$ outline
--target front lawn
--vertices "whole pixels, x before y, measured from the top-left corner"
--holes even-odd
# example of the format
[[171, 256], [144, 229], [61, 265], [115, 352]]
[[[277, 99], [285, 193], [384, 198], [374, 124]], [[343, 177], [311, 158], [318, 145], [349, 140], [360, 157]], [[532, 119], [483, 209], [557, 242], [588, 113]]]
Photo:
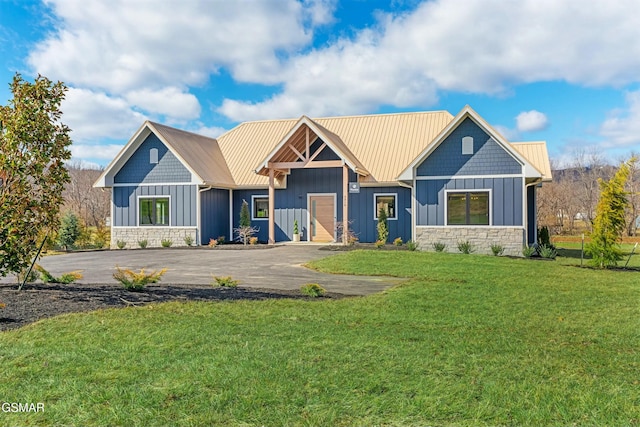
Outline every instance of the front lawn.
[[392, 290], [371, 297], [310, 301], [279, 300], [206, 303], [173, 303], [61, 316], [0, 335], [0, 401], [45, 403], [45, 412], [25, 414], [0, 413], [0, 424], [135, 425], [640, 425], [640, 273], [586, 270], [556, 262], [440, 253], [353, 251], [313, 262], [314, 269], [344, 273], [393, 275], [411, 278]]

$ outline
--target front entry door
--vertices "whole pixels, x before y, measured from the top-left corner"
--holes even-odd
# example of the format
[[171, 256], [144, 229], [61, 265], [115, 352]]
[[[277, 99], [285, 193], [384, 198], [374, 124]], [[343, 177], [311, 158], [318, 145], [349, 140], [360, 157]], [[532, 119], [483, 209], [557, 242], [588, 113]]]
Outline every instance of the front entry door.
[[309, 196], [308, 208], [310, 223], [310, 241], [323, 242], [329, 242], [334, 241], [335, 219], [335, 194], [327, 194], [325, 195], [315, 195]]

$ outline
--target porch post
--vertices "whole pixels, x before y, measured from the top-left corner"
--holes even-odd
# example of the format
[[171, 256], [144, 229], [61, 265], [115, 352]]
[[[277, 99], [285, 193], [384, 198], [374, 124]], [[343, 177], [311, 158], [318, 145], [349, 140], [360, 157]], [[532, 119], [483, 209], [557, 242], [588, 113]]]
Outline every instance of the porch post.
[[349, 169], [346, 163], [343, 166], [343, 214], [343, 226], [342, 243], [347, 246], [348, 242], [348, 209], [349, 187], [348, 183], [349, 179]]
[[274, 198], [275, 194], [274, 181], [274, 169], [270, 167], [269, 172], [269, 191], [268, 195], [269, 215], [269, 230], [268, 244], [275, 244], [275, 220], [274, 215], [275, 211]]

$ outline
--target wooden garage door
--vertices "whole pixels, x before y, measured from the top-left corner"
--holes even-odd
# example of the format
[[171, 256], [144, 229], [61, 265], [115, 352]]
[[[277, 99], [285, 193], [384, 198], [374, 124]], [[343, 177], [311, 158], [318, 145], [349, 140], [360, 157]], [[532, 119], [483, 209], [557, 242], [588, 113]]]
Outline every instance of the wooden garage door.
[[310, 240], [320, 242], [330, 242], [334, 240], [335, 218], [335, 203], [334, 194], [328, 195], [319, 195], [309, 196], [309, 204], [308, 208], [310, 216]]

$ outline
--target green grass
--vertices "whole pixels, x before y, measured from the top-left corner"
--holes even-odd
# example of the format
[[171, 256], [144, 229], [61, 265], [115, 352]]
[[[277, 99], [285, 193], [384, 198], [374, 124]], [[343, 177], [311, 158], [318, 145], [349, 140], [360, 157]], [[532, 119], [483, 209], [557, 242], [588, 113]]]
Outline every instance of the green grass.
[[[559, 256], [558, 261], [563, 264], [568, 265], [580, 265], [581, 249], [581, 242], [559, 242], [555, 244]], [[631, 255], [634, 247], [634, 243], [624, 243], [620, 245], [623, 253], [623, 259], [617, 263], [619, 267], [623, 267], [628, 259], [629, 261], [628, 266], [636, 269], [640, 268], [640, 243], [633, 254]], [[584, 253], [584, 265], [588, 265], [589, 256]]]
[[441, 253], [354, 251], [313, 262], [315, 269], [344, 273], [392, 275], [411, 278], [399, 287], [371, 297], [321, 301], [279, 300], [211, 303], [174, 303], [63, 316], [0, 335], [0, 399], [7, 402], [45, 402], [44, 414], [0, 414], [0, 424], [141, 425], [640, 425], [640, 288], [637, 273], [582, 269], [554, 262], [511, 259], [500, 257]]

